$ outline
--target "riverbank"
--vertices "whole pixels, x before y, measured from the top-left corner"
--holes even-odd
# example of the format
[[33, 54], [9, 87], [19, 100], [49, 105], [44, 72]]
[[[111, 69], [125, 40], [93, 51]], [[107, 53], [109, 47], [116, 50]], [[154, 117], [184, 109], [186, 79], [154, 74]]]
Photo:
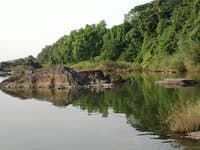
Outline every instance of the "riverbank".
[[[158, 62], [149, 62], [149, 64], [142, 64], [134, 63], [123, 61], [114, 61], [106, 60], [102, 61], [93, 60], [89, 61], [80, 61], [82, 62], [63, 64], [67, 67], [73, 68], [74, 69], [78, 71], [93, 70], [101, 70], [106, 73], [108, 72], [112, 72], [117, 73], [122, 75], [126, 75], [131, 74], [137, 72], [151, 72], [170, 73], [187, 73], [185, 72], [192, 73], [200, 73], [200, 65], [196, 65], [192, 64], [191, 65], [187, 64], [188, 65], [178, 63], [173, 65], [168, 63]], [[33, 70], [40, 68], [49, 68], [53, 66], [54, 65], [46, 64], [36, 64], [38, 65], [32, 64], [11, 64], [13, 65], [8, 65], [1, 68], [5, 72], [3, 73], [14, 74], [24, 71], [28, 71]]]

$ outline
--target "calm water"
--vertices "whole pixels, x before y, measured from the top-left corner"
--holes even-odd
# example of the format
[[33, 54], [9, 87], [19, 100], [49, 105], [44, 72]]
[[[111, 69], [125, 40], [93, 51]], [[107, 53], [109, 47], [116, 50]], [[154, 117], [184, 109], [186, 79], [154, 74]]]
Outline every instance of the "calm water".
[[[169, 135], [168, 131], [163, 122], [165, 115], [170, 109], [173, 104], [183, 101], [194, 99], [200, 96], [200, 86], [192, 87], [171, 89], [159, 86], [154, 83], [155, 81], [170, 76], [168, 75], [150, 75], [144, 74], [142, 75], [135, 75], [133, 83], [126, 83], [113, 89], [74, 89], [62, 91], [43, 90], [31, 91], [19, 91], [7, 93], [0, 91], [0, 149], [5, 150], [67, 150], [130, 150], [158, 150], [181, 149], [200, 149], [200, 141], [186, 139], [176, 135]], [[190, 78], [200, 79], [198, 75], [186, 75]]]

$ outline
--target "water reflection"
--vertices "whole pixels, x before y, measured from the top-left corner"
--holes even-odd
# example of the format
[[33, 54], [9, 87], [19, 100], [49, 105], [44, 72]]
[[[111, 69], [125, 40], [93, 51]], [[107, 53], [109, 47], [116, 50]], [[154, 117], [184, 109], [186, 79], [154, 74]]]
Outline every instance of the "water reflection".
[[77, 91], [77, 90], [70, 89], [62, 90], [61, 90], [41, 89], [43, 88], [39, 89], [31, 90], [30, 89], [24, 90], [8, 91], [2, 91], [14, 97], [18, 97], [24, 100], [34, 98], [38, 100], [48, 101], [52, 103], [57, 106], [66, 106], [70, 104], [71, 104], [72, 100], [75, 99]]
[[[199, 86], [193, 87], [182, 88], [174, 89], [168, 89], [155, 84], [155, 81], [166, 77], [167, 75], [160, 76], [145, 74], [141, 75], [135, 75], [133, 84], [127, 83], [112, 89], [75, 89], [57, 90], [43, 89], [20, 91], [3, 91], [8, 94], [23, 99], [27, 99], [34, 98], [39, 100], [43, 100], [51, 102], [57, 106], [66, 106], [70, 104], [88, 112], [88, 114], [99, 113], [104, 117], [108, 117], [110, 108], [115, 113], [121, 113], [125, 114], [128, 124], [139, 131], [145, 132], [149, 135], [150, 134], [158, 135], [158, 138], [165, 139], [172, 138], [176, 140], [176, 143], [178, 143], [183, 146], [190, 147], [200, 147], [200, 142], [198, 141], [190, 140], [170, 135], [169, 137], [168, 133], [169, 133], [165, 123], [166, 116], [174, 104], [192, 100], [192, 99], [196, 100], [198, 96], [200, 98]], [[178, 147], [175, 145], [171, 147]], [[194, 77], [197, 79], [197, 76]]]
[[23, 100], [30, 99], [35, 98], [33, 99], [44, 101], [48, 101], [52, 103], [56, 106], [60, 106], [60, 107], [69, 105], [70, 104], [75, 100], [85, 95], [87, 95], [89, 96], [90, 94], [95, 95], [97, 95], [105, 90], [106, 89], [98, 88], [93, 89], [85, 88], [70, 88], [62, 90], [49, 89], [45, 88], [39, 88], [37, 89], [27, 89], [9, 90], [1, 90], [5, 93], [14, 97], [17, 97]]

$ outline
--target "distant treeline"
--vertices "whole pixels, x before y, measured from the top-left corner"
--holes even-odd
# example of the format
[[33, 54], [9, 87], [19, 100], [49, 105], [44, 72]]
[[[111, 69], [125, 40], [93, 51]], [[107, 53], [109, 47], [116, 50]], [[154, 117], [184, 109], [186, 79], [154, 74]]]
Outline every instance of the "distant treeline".
[[100, 21], [98, 24], [88, 25], [78, 30], [71, 31], [71, 33], [62, 37], [53, 44], [45, 47], [37, 57], [37, 61], [42, 64], [74, 64], [83, 61], [92, 61], [99, 62], [107, 60], [116, 61], [124, 61], [139, 64], [144, 68], [155, 69], [177, 69], [181, 71], [188, 70], [200, 70], [200, 0], [155, 0], [149, 3], [134, 7], [129, 13], [125, 15], [124, 23], [111, 27], [113, 28], [107, 29], [105, 21]]
[[37, 59], [32, 56], [28, 56], [28, 57], [18, 59], [10, 61], [1, 62], [0, 65], [0, 69], [7, 70], [9, 70], [13, 68], [13, 67], [20, 66], [30, 66], [34, 68], [40, 68], [41, 66], [39, 62], [38, 63]]

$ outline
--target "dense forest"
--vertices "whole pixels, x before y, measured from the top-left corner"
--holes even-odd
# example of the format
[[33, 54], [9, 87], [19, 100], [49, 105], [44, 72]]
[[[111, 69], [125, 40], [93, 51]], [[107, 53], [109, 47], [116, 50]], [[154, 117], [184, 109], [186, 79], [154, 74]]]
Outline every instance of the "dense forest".
[[106, 28], [106, 21], [101, 21], [97, 24], [87, 25], [83, 28], [71, 31], [71, 33], [62, 37], [57, 41], [54, 44], [46, 46], [37, 57], [37, 61], [42, 64], [74, 64], [85, 61], [93, 62], [114, 61], [121, 61], [139, 64], [144, 68], [153, 70], [160, 69], [165, 70], [172, 69], [176, 69], [180, 71], [193, 71], [200, 70], [200, 0], [155, 0], [154, 1], [133, 8], [129, 13], [125, 14], [124, 21], [122, 24], [114, 26], [111, 28]]

